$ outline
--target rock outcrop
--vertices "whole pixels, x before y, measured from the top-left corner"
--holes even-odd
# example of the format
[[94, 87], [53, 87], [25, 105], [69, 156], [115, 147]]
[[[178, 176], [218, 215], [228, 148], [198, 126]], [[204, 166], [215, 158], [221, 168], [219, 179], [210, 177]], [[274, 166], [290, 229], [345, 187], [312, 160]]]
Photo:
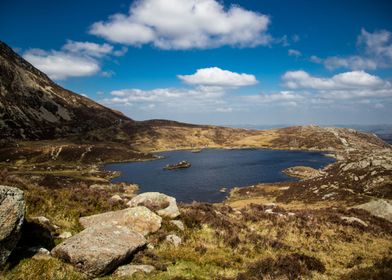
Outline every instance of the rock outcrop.
[[321, 175], [323, 173], [319, 170], [315, 169], [311, 167], [303, 166], [293, 166], [295, 167], [290, 167], [286, 169], [283, 170], [283, 173], [287, 174], [286, 175], [302, 179], [310, 179]]
[[129, 208], [123, 210], [107, 212], [105, 213], [89, 216], [80, 218], [80, 222], [83, 227], [86, 228], [92, 227], [96, 225], [117, 225], [126, 227], [131, 230], [135, 231], [143, 235], [155, 232], [161, 227], [162, 218], [157, 215], [153, 212], [147, 208], [142, 206], [137, 207]]
[[359, 205], [358, 205], [353, 208], [363, 209], [371, 213], [372, 215], [380, 217], [392, 222], [392, 204], [390, 201], [382, 199], [377, 199], [379, 200], [375, 200]]
[[140, 206], [144, 206], [154, 211], [159, 215], [163, 217], [174, 218], [178, 217], [180, 214], [175, 198], [158, 192], [147, 192], [136, 196], [126, 204], [131, 207]]
[[25, 204], [23, 192], [17, 188], [13, 187], [4, 186], [0, 186], [0, 266], [4, 265], [4, 264], [15, 247], [21, 235], [21, 229], [23, 224], [25, 211]]
[[155, 269], [155, 267], [150, 265], [137, 265], [127, 264], [129, 265], [120, 266], [114, 273], [115, 276], [120, 277], [130, 277], [136, 273], [140, 273], [139, 272], [148, 274], [149, 273], [153, 272]]
[[130, 258], [135, 251], [144, 246], [147, 242], [143, 235], [128, 228], [120, 225], [100, 224], [86, 229], [61, 243], [52, 250], [51, 254], [56, 257], [60, 258], [71, 263], [79, 270], [92, 277], [95, 277], [109, 273], [116, 269], [120, 265]]

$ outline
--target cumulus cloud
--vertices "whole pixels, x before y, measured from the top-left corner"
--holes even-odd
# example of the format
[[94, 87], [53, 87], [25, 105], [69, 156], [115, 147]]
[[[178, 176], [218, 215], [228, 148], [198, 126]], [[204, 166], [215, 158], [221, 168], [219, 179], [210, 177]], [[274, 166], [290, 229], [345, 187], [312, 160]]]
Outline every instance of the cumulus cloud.
[[216, 111], [216, 107], [226, 103], [223, 99], [225, 92], [221, 90], [211, 89], [213, 90], [206, 90], [206, 88], [200, 88], [196, 87], [191, 89], [181, 88], [161, 88], [149, 90], [137, 89], [127, 89], [115, 90], [110, 93], [112, 97], [103, 99], [101, 102], [106, 105], [111, 106], [131, 106], [135, 105], [139, 108], [165, 110], [165, 109], [190, 113], [191, 112], [207, 112]]
[[300, 51], [293, 49], [289, 49], [288, 51], [288, 55], [291, 56], [293, 56], [298, 57], [302, 55]]
[[270, 20], [268, 16], [244, 9], [236, 5], [232, 5], [227, 9], [219, 2], [215, 0], [138, 0], [130, 7], [129, 14], [114, 14], [105, 21], [96, 22], [90, 28], [89, 32], [113, 42], [129, 45], [136, 45], [151, 44], [162, 49], [191, 49], [196, 48], [200, 49], [220, 47], [226, 45], [244, 47], [251, 47], [270, 44], [271, 38], [267, 31]]
[[37, 68], [47, 74], [51, 78], [57, 80], [62, 80], [71, 77], [91, 76], [99, 72], [100, 68], [99, 63], [94, 59], [90, 57], [82, 56], [77, 54], [69, 53], [61, 51], [46, 51], [39, 49], [30, 49], [23, 54], [24, 58]]
[[356, 71], [346, 72], [335, 75], [330, 78], [326, 78], [316, 77], [312, 76], [304, 71], [301, 70], [297, 71], [289, 71], [285, 73], [282, 78], [285, 84], [288, 88], [295, 89], [299, 88], [314, 89], [354, 89], [369, 88], [367, 89], [380, 88], [391, 87], [391, 84], [387, 81], [383, 80], [377, 76], [369, 74], [363, 71]]
[[333, 70], [334, 69], [341, 68], [345, 68], [355, 70], [360, 70], [364, 69], [373, 70], [377, 68], [378, 66], [377, 62], [373, 59], [359, 56], [354, 56], [344, 57], [332, 56], [334, 57], [329, 57], [324, 60], [323, 63], [327, 69]]
[[83, 54], [90, 56], [97, 57], [99, 57], [112, 53], [113, 49], [113, 46], [109, 45], [110, 44], [105, 43], [101, 45], [96, 43], [90, 42], [80, 42], [68, 40], [66, 44], [64, 45], [62, 49], [66, 51], [68, 51], [72, 53]]
[[392, 97], [392, 84], [388, 81], [384, 80], [377, 76], [361, 71], [355, 71], [340, 73], [329, 78], [313, 76], [304, 71], [301, 70], [297, 71], [287, 71], [282, 77], [285, 86], [290, 89], [295, 90], [314, 90], [314, 95], [319, 98], [336, 99], [368, 98]]
[[362, 29], [360, 34], [357, 39], [358, 54], [349, 56], [333, 56], [322, 59], [315, 56], [310, 57], [312, 62], [324, 64], [326, 68], [331, 70], [340, 68], [344, 68], [354, 70], [373, 70], [381, 68], [388, 68], [392, 67], [392, 32], [385, 30], [380, 30], [372, 33]]
[[[72, 77], [78, 77], [91, 76], [98, 73], [101, 69], [100, 62], [103, 58], [110, 55], [119, 56], [124, 55], [127, 51], [126, 47], [114, 51], [114, 47], [106, 43], [102, 44], [99, 44], [91, 42], [81, 42], [68, 40], [66, 44], [62, 46], [61, 50], [55, 50], [29, 49], [23, 53], [23, 57], [37, 68], [47, 74], [51, 78], [57, 80], [63, 80]], [[102, 77], [111, 77], [115, 73], [111, 70], [100, 72]]]
[[211, 86], [224, 87], [238, 87], [254, 85], [258, 83], [257, 79], [254, 75], [242, 73], [237, 73], [226, 70], [223, 70], [217, 67], [213, 67], [209, 68], [198, 69], [195, 74], [189, 75], [178, 75], [178, 78], [184, 82], [191, 85]]

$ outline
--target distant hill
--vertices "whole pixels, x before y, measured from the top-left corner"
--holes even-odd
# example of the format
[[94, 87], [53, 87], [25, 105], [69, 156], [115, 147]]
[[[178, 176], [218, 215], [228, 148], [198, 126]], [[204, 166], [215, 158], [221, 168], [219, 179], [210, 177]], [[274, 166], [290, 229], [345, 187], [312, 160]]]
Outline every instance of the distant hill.
[[108, 127], [114, 124], [126, 121], [132, 121], [121, 113], [111, 110], [89, 99], [65, 89], [53, 82], [48, 76], [37, 69], [21, 57], [3, 42], [0, 41], [0, 134], [2, 138], [25, 139], [51, 139], [72, 134]]

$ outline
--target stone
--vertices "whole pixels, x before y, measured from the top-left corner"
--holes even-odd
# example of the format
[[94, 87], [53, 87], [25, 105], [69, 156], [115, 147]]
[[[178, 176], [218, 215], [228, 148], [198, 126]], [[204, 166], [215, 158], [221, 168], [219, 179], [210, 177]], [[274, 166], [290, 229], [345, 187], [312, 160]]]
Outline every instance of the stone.
[[17, 244], [21, 236], [21, 230], [24, 220], [25, 211], [25, 207], [24, 194], [20, 189], [13, 187], [4, 186], [0, 186], [0, 255], [0, 266], [4, 265], [8, 258], [11, 253]]
[[114, 203], [121, 202], [123, 200], [120, 195], [116, 194], [117, 195], [113, 195], [109, 200], [109, 202]]
[[71, 263], [79, 270], [91, 277], [96, 277], [104, 275], [112, 271], [129, 259], [138, 249], [146, 245], [147, 241], [141, 234], [126, 227], [117, 225], [102, 224], [88, 228], [66, 240], [54, 248], [51, 253], [54, 257], [59, 258]]
[[120, 210], [107, 212], [100, 214], [89, 216], [83, 217], [79, 219], [80, 224], [85, 228], [89, 228], [98, 224], [107, 224], [124, 226], [130, 229], [140, 233], [145, 236], [150, 233], [153, 233], [159, 230], [161, 226], [162, 218], [147, 208], [143, 206], [136, 207]]
[[129, 277], [139, 272], [145, 273], [147, 274], [153, 272], [155, 269], [155, 267], [150, 265], [139, 265], [127, 264], [129, 265], [120, 266], [114, 273], [115, 276], [120, 277]]
[[130, 200], [127, 205], [131, 207], [138, 206], [144, 206], [154, 211], [159, 215], [163, 217], [167, 217], [172, 219], [178, 217], [180, 214], [175, 198], [166, 195], [158, 192], [147, 192], [138, 195]]
[[172, 244], [176, 247], [177, 247], [182, 243], [182, 239], [178, 236], [173, 234], [166, 236], [166, 241]]
[[360, 224], [365, 227], [369, 226], [367, 224], [367, 223], [360, 219], [355, 217], [349, 217], [343, 216], [340, 218], [350, 224], [356, 223]]
[[392, 222], [392, 205], [390, 201], [383, 199], [377, 199], [379, 200], [374, 200], [367, 203], [355, 206], [353, 208], [363, 209], [371, 213], [372, 215], [380, 217]]
[[40, 247], [31, 247], [26, 250], [33, 255], [32, 258], [37, 259], [45, 259], [50, 258], [50, 250], [49, 252], [46, 248]]
[[58, 237], [58, 238], [63, 239], [67, 239], [71, 237], [72, 237], [72, 233], [65, 231], [66, 232], [62, 232]]
[[179, 229], [183, 231], [185, 228], [183, 222], [179, 220], [173, 220], [169, 222], [174, 225]]

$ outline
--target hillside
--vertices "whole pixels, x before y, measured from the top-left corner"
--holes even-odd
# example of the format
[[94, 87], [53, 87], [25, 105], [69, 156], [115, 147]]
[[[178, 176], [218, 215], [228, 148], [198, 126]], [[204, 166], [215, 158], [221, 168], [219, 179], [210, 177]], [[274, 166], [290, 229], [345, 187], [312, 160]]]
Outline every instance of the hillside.
[[123, 121], [132, 121], [122, 114], [104, 107], [83, 96], [74, 93], [61, 87], [48, 78], [49, 77], [37, 69], [17, 54], [9, 47], [4, 43], [0, 41], [0, 132], [2, 138], [25, 139], [53, 139], [57, 137], [83, 132], [95, 129], [107, 127]]

